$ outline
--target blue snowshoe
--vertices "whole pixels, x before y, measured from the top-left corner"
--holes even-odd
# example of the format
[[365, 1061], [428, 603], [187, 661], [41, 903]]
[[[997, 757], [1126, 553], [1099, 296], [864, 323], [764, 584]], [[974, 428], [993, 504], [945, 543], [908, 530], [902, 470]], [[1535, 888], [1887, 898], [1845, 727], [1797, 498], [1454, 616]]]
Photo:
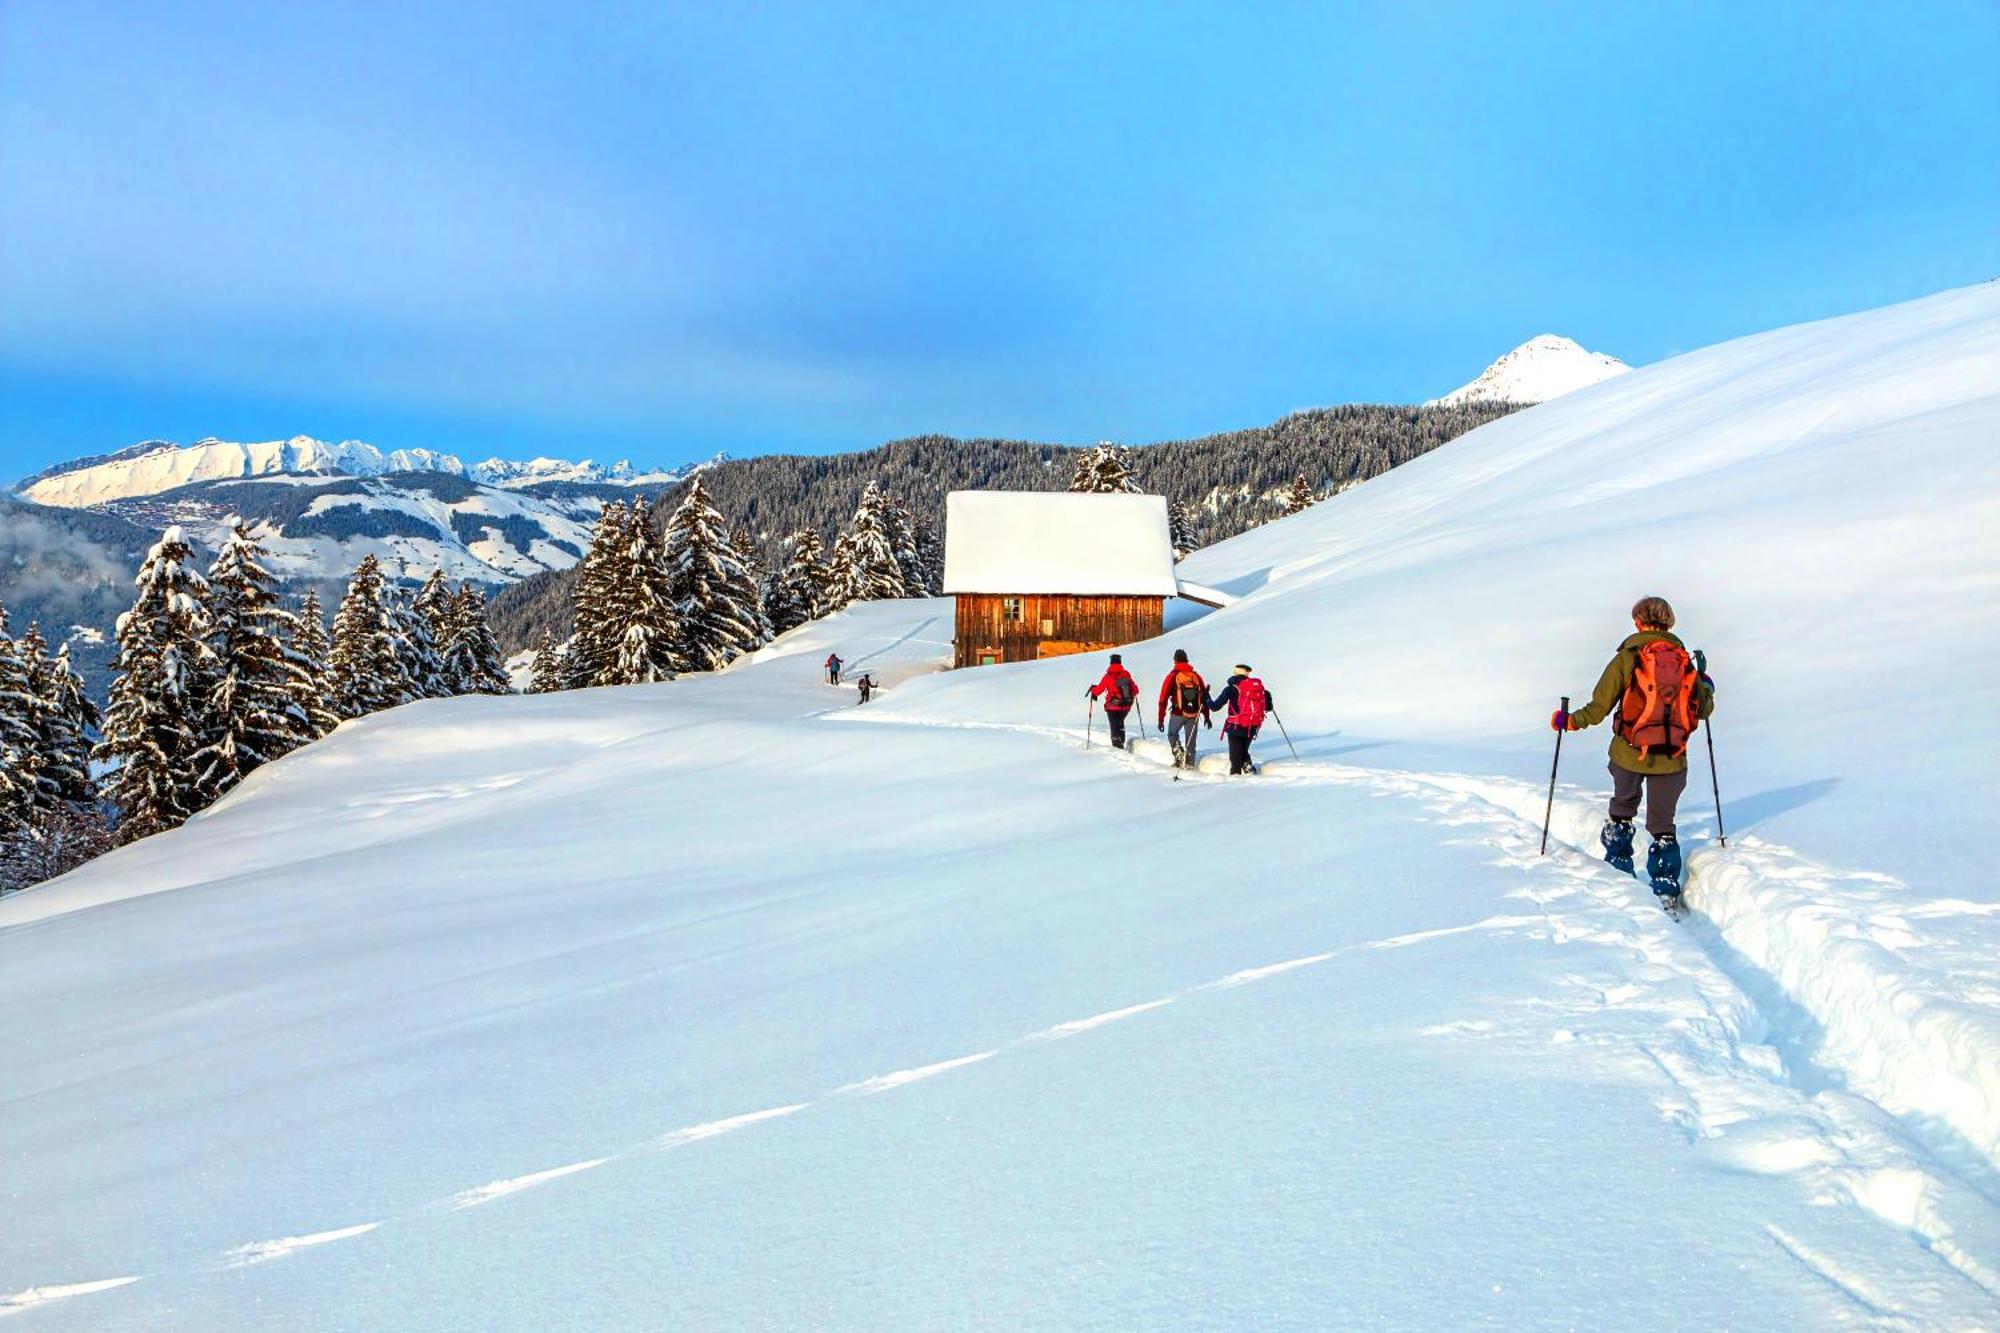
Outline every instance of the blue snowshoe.
[[1610, 819], [1605, 822], [1599, 837], [1604, 848], [1604, 861], [1627, 874], [1635, 874], [1634, 855], [1634, 824], [1629, 820]]
[[1681, 880], [1682, 870], [1682, 856], [1676, 837], [1669, 834], [1656, 838], [1649, 849], [1648, 862], [1648, 874], [1652, 890], [1665, 910], [1671, 915], [1678, 917], [1685, 909]]

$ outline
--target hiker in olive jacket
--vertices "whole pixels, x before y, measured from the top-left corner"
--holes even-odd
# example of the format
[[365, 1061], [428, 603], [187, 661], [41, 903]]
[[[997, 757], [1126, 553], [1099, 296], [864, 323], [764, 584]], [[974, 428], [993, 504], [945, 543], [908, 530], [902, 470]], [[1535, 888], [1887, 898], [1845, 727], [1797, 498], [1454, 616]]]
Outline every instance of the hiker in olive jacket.
[[1675, 614], [1664, 598], [1646, 596], [1632, 608], [1635, 632], [1625, 639], [1601, 675], [1588, 704], [1567, 713], [1559, 709], [1550, 718], [1556, 730], [1582, 730], [1608, 718], [1614, 721], [1609, 767], [1614, 789], [1601, 839], [1609, 862], [1629, 872], [1633, 869], [1633, 821], [1644, 795], [1647, 830], [1655, 840], [1649, 862], [1656, 892], [1678, 892], [1680, 863], [1675, 824], [1676, 807], [1687, 783], [1687, 746], [1693, 730], [1713, 712], [1713, 681], [1697, 671], [1681, 640], [1671, 633]]

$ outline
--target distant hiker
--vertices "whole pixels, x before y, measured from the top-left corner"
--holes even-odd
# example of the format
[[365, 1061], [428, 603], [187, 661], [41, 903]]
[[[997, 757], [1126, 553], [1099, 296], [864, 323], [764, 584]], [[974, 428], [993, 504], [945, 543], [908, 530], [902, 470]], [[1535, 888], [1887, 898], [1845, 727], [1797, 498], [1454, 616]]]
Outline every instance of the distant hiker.
[[836, 686], [840, 684], [840, 674], [843, 663], [841, 658], [835, 653], [830, 653], [824, 664], [827, 675], [828, 683]]
[[858, 680], [859, 703], [864, 705], [870, 701], [875, 686], [868, 674], [864, 672]]
[[1197, 762], [1197, 742], [1201, 725], [1213, 726], [1204, 679], [1191, 667], [1187, 651], [1177, 649], [1174, 654], [1174, 664], [1164, 680], [1158, 698], [1159, 727], [1169, 738], [1175, 767], [1193, 769]]
[[1110, 654], [1109, 665], [1101, 680], [1087, 690], [1087, 696], [1092, 699], [1102, 698], [1114, 748], [1125, 748], [1125, 720], [1138, 699], [1136, 681], [1122, 664], [1122, 654]]
[[1634, 605], [1631, 612], [1636, 632], [1626, 638], [1602, 674], [1588, 704], [1567, 714], [1560, 708], [1550, 717], [1553, 729], [1573, 731], [1588, 728], [1616, 712], [1609, 767], [1614, 786], [1601, 836], [1606, 861], [1630, 874], [1634, 871], [1634, 819], [1644, 793], [1647, 830], [1653, 839], [1647, 860], [1652, 890], [1671, 908], [1679, 905], [1682, 859], [1676, 836], [1675, 811], [1687, 781], [1687, 749], [1692, 733], [1713, 711], [1713, 681], [1699, 672], [1681, 640], [1670, 632], [1676, 617], [1665, 599], [1649, 595]]
[[1253, 773], [1257, 770], [1251, 759], [1250, 748], [1266, 715], [1274, 706], [1274, 699], [1248, 665], [1237, 664], [1220, 695], [1207, 701], [1210, 710], [1225, 713], [1224, 735], [1228, 742], [1231, 775]]

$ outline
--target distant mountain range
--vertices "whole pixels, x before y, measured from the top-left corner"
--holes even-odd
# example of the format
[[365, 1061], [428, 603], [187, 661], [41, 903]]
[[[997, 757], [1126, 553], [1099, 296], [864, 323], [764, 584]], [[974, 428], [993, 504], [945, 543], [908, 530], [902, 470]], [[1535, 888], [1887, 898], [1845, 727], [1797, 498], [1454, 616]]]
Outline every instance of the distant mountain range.
[[301, 435], [287, 440], [245, 443], [206, 438], [188, 446], [149, 440], [111, 454], [62, 463], [15, 484], [14, 492], [39, 504], [75, 509], [164, 492], [198, 482], [233, 481], [279, 476], [377, 477], [403, 473], [442, 474], [504, 489], [526, 489], [550, 483], [625, 486], [666, 486], [683, 479], [702, 464], [642, 472], [623, 460], [612, 464], [544, 458], [520, 462], [495, 458], [469, 465], [454, 455], [423, 449], [383, 450], [361, 441], [328, 442]]

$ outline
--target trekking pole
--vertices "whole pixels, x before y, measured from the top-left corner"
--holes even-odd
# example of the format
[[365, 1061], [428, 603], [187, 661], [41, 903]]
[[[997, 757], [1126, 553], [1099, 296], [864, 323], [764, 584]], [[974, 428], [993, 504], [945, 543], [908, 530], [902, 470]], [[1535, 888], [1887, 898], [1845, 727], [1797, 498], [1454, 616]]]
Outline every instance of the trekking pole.
[[[1559, 766], [1561, 744], [1563, 732], [1558, 730], [1547, 802], [1545, 809], [1545, 819], [1542, 834], [1540, 855], [1546, 854], [1549, 829], [1552, 817], [1553, 798]], [[1566, 722], [1569, 709], [1569, 696], [1561, 696], [1561, 710]]]
[[[1710, 763], [1712, 791], [1715, 803], [1719, 846], [1726, 848], [1727, 842], [1720, 797], [1714, 750], [1712, 714], [1705, 729], [1708, 754]], [[1706, 679], [1705, 653], [1698, 649], [1694, 654], [1698, 672]]]
[[1091, 698], [1088, 703], [1087, 710], [1086, 749], [1091, 748], [1091, 729], [1094, 723], [1095, 698]]
[[1271, 715], [1278, 724], [1281, 734], [1286, 741], [1295, 762], [1300, 759], [1295, 747], [1291, 741], [1280, 716], [1274, 708]]

